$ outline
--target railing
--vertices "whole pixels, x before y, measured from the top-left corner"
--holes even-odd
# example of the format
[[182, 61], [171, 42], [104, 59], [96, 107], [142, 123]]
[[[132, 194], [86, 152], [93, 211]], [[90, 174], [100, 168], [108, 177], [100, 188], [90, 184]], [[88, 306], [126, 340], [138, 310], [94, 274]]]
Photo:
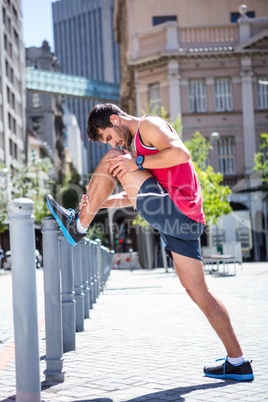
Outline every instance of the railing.
[[221, 47], [225, 47], [234, 46], [239, 43], [239, 27], [234, 24], [224, 24], [197, 26], [184, 26], [178, 25], [174, 22], [167, 22], [134, 35], [133, 38], [133, 59], [146, 58], [161, 52], [172, 51], [186, 51], [192, 48]]
[[[46, 343], [46, 369], [44, 373], [47, 380], [54, 382], [63, 382], [65, 373], [63, 369], [63, 353], [68, 351], [75, 350], [76, 332], [84, 330], [84, 319], [89, 318], [90, 310], [103, 290], [110, 273], [113, 252], [101, 245], [100, 240], [93, 241], [87, 238], [74, 247], [70, 245], [60, 231], [57, 222], [51, 217], [42, 219], [44, 282]], [[28, 199], [18, 199], [12, 201], [8, 204], [10, 231], [12, 270], [13, 298], [16, 362], [16, 401], [21, 402], [40, 402], [41, 393], [37, 320], [37, 300], [36, 295], [35, 260], [34, 219], [32, 212], [33, 202]]]

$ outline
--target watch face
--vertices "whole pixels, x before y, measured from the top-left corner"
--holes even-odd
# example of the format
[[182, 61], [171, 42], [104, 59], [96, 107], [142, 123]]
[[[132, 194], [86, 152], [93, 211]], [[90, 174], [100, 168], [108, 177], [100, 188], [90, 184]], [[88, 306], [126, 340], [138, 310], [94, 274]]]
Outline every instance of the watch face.
[[145, 158], [141, 155], [137, 157], [136, 160], [137, 164], [142, 164], [144, 159]]

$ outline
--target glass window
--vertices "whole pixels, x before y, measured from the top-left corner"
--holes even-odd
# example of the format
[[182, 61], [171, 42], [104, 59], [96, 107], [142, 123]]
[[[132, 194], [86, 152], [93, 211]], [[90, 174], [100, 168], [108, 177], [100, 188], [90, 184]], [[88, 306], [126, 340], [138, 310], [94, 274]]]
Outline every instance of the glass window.
[[7, 52], [8, 49], [8, 43], [7, 36], [8, 35], [4, 34], [4, 47]]
[[39, 93], [33, 92], [32, 95], [32, 108], [39, 108], [40, 106], [40, 97]]
[[262, 77], [264, 78], [259, 78], [258, 83], [258, 109], [268, 109], [268, 77]]
[[149, 85], [149, 103], [151, 112], [156, 113], [154, 114], [159, 114], [161, 110], [161, 95], [160, 86], [158, 83], [156, 84]]
[[17, 132], [16, 121], [13, 117], [13, 131], [16, 135]]
[[10, 105], [10, 90], [8, 86], [7, 87], [7, 101]]
[[232, 93], [232, 84], [230, 80], [226, 79], [219, 79], [215, 80], [214, 88], [215, 94], [215, 110], [218, 112], [230, 111], [233, 110]]
[[[233, 12], [231, 13], [230, 14], [230, 19], [231, 23], [236, 23], [237, 21], [241, 16], [242, 15], [238, 12]], [[250, 11], [246, 13], [247, 17], [251, 18], [255, 18], [255, 13], [254, 11]]]
[[195, 81], [190, 81], [189, 84], [189, 105], [190, 113], [200, 113], [205, 112], [207, 111], [206, 90], [205, 82], [202, 80], [197, 80]]
[[164, 23], [168, 21], [177, 21], [177, 16], [175, 15], [171, 16], [154, 16], [153, 19], [153, 24], [154, 26], [157, 25]]
[[32, 130], [38, 134], [42, 134], [42, 118], [40, 117], [33, 117], [32, 122]]
[[11, 115], [12, 114], [8, 113], [8, 127], [11, 131], [12, 127], [12, 120]]
[[224, 175], [232, 175], [236, 174], [235, 151], [235, 142], [233, 137], [230, 137], [226, 138], [221, 138], [217, 141], [218, 151], [218, 155], [219, 171]]
[[6, 11], [4, 7], [2, 9], [2, 13], [3, 23], [5, 26], [6, 22]]

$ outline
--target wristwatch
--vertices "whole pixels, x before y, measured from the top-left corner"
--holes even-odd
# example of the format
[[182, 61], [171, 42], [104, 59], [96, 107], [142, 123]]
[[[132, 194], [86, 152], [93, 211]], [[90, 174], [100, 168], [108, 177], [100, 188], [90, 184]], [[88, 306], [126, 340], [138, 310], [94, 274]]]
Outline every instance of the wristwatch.
[[136, 162], [140, 170], [144, 170], [144, 167], [143, 169], [142, 165], [144, 161], [144, 157], [143, 155], [139, 155], [136, 159]]

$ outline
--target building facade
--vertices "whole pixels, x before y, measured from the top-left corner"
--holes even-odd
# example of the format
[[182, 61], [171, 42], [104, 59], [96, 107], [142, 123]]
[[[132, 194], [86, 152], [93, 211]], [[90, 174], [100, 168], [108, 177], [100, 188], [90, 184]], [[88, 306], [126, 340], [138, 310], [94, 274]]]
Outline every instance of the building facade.
[[[55, 169], [55, 178], [61, 182], [62, 182], [65, 176], [65, 154], [64, 141], [65, 129], [63, 121], [63, 103], [61, 97], [49, 94], [40, 93], [27, 90], [27, 95], [26, 122], [27, 132], [31, 131], [40, 137], [41, 141], [47, 144], [50, 151], [50, 156], [53, 161]], [[60, 66], [56, 56], [52, 53], [49, 45], [47, 41], [44, 41], [41, 47], [34, 47], [26, 48], [26, 66], [36, 68], [43, 70], [58, 72], [60, 71]]]
[[[54, 37], [55, 51], [61, 65], [61, 70], [63, 73], [72, 74], [85, 77], [93, 80], [120, 83], [121, 74], [120, 71], [120, 46], [114, 40], [113, 18], [114, 8], [114, 0], [58, 0], [52, 4]], [[83, 161], [83, 170], [85, 174], [95, 168], [101, 158], [108, 149], [106, 146], [102, 146], [88, 142], [86, 128], [87, 117], [90, 110], [99, 100], [90, 100], [86, 101], [75, 98], [69, 98], [67, 101], [68, 108], [76, 117], [81, 130], [84, 142], [87, 146], [88, 154], [88, 159]]]
[[16, 161], [21, 161], [24, 153], [25, 137], [25, 95], [24, 72], [24, 49], [22, 37], [21, 10], [21, 1], [17, 0], [0, 0], [0, 52], [1, 56], [0, 61], [0, 164], [4, 164], [8, 169]]
[[253, 236], [253, 251], [255, 259], [260, 259], [262, 254], [267, 258], [268, 254], [267, 232], [268, 223], [266, 210], [263, 205], [263, 193], [251, 192], [258, 184], [253, 176], [254, 156], [258, 150], [260, 133], [267, 132], [268, 124], [268, 9], [266, 0], [247, 0], [247, 7], [238, 0], [227, 0], [220, 2], [212, 0], [180, 0], [167, 0], [163, 2], [132, 0], [115, 0], [115, 36], [121, 47], [122, 84], [121, 89], [121, 107], [130, 113], [139, 115], [150, 106], [156, 111], [160, 112], [160, 107], [164, 106], [170, 119], [174, 121], [181, 115], [183, 130], [183, 140], [188, 140], [197, 130], [213, 144], [209, 163], [224, 175], [224, 183], [229, 185], [233, 190], [232, 202], [235, 208], [241, 206], [249, 211]]

